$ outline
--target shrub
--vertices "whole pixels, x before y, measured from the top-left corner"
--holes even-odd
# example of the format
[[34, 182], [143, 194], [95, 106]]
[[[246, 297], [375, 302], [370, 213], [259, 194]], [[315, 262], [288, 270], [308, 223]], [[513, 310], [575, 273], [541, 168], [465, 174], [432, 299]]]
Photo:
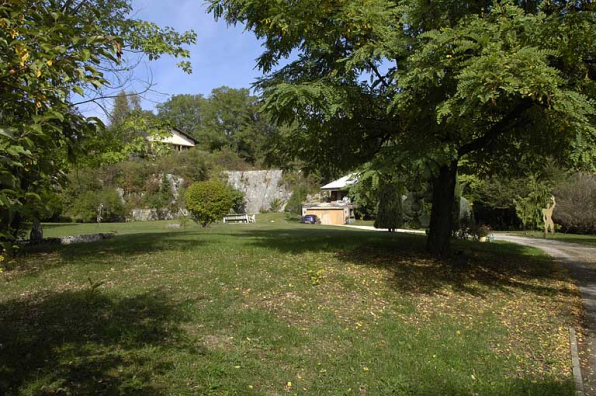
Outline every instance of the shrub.
[[297, 186], [294, 190], [285, 208], [285, 211], [296, 214], [301, 214], [302, 208], [302, 203], [306, 200], [307, 196], [307, 189], [301, 186]]
[[228, 148], [223, 149], [212, 153], [212, 159], [215, 164], [223, 169], [231, 171], [248, 171], [253, 170], [253, 167], [236, 153]]
[[39, 212], [39, 221], [54, 221], [59, 220], [61, 216], [63, 211], [63, 207], [61, 197], [57, 193], [53, 192], [47, 192], [41, 195], [43, 206]]
[[374, 223], [374, 228], [386, 228], [391, 232], [403, 225], [402, 194], [402, 189], [398, 184], [393, 181], [381, 181], [379, 188], [379, 200], [377, 216]]
[[596, 233], [596, 176], [585, 174], [576, 174], [560, 185], [555, 191], [556, 201], [556, 205], [553, 216], [554, 222], [561, 225], [566, 232], [581, 233]]
[[192, 218], [203, 227], [223, 218], [230, 210], [233, 204], [233, 198], [230, 189], [223, 183], [216, 181], [204, 181], [191, 184], [185, 193], [186, 203], [186, 208], [189, 212]]
[[[152, 177], [153, 181], [157, 180], [157, 186], [152, 186], [152, 188], [147, 188], [148, 193], [143, 197], [143, 206], [148, 207], [146, 208], [163, 209], [170, 208], [173, 200], [174, 202], [174, 197], [172, 193], [172, 186], [168, 178], [164, 175], [160, 180]], [[147, 184], [149, 185], [149, 181]]]
[[173, 174], [181, 177], [190, 182], [206, 181], [220, 171], [211, 157], [211, 154], [197, 149], [192, 149], [179, 152], [174, 152], [167, 156], [158, 158], [157, 162], [159, 170], [165, 174]]
[[230, 191], [232, 198], [232, 209], [234, 213], [241, 214], [245, 213], [246, 209], [246, 204], [245, 197], [244, 193], [236, 189], [232, 188], [231, 187]]
[[84, 222], [96, 222], [100, 205], [104, 205], [101, 212], [102, 222], [111, 222], [123, 220], [126, 214], [124, 206], [119, 195], [115, 190], [107, 189], [98, 192], [88, 191], [81, 194], [75, 201], [69, 212], [75, 221]]
[[281, 199], [277, 198], [274, 199], [270, 201], [270, 211], [273, 212], [280, 212], [283, 205], [283, 201]]

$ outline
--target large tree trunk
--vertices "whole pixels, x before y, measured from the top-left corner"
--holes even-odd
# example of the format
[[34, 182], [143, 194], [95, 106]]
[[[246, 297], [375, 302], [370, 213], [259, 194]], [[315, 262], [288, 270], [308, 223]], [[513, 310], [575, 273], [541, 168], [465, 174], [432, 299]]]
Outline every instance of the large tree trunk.
[[453, 221], [453, 213], [455, 189], [457, 177], [457, 169], [458, 161], [453, 161], [451, 164], [443, 166], [439, 169], [439, 173], [433, 182], [433, 195], [431, 216], [430, 223], [430, 229], [427, 242], [427, 250], [431, 253], [440, 258], [445, 258], [449, 255]]

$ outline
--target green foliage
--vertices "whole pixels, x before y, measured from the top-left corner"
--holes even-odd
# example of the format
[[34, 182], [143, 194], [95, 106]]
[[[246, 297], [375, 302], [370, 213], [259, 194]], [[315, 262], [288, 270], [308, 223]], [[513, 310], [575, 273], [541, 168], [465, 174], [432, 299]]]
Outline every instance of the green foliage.
[[552, 187], [540, 182], [533, 177], [528, 178], [528, 191], [530, 192], [524, 197], [518, 196], [513, 199], [517, 215], [523, 224], [524, 229], [540, 229], [543, 225], [542, 209], [546, 207], [548, 201], [552, 194]]
[[283, 201], [281, 199], [277, 198], [274, 199], [270, 201], [270, 211], [273, 212], [280, 212], [283, 205]]
[[242, 159], [237, 153], [230, 149], [226, 148], [221, 150], [217, 150], [213, 152], [211, 157], [216, 164], [223, 169], [227, 170], [244, 171], [253, 170], [254, 168], [251, 164]]
[[306, 201], [308, 193], [305, 187], [301, 186], [297, 186], [293, 191], [286, 205], [285, 210], [287, 212], [301, 215], [302, 211], [302, 203]]
[[[272, 114], [273, 119], [284, 126], [275, 132], [274, 155], [287, 161], [296, 158], [304, 160], [309, 168], [332, 173], [346, 171], [378, 157], [395, 166], [428, 167], [437, 188], [451, 192], [460, 161], [467, 161], [478, 175], [500, 170], [519, 177], [540, 169], [545, 158], [553, 158], [563, 167], [593, 167], [596, 154], [595, 102], [596, 96], [596, 72], [594, 68], [596, 21], [593, 17], [594, 6], [589, 2], [568, 2], [426, 1], [411, 0], [392, 2], [382, 0], [330, 2], [273, 2], [265, 0], [211, 0], [210, 12], [230, 23], [241, 23], [263, 40], [264, 50], [256, 64], [267, 75], [257, 83], [264, 93], [264, 109]], [[433, 218], [429, 248], [440, 255], [447, 253], [451, 229], [445, 223], [451, 220], [452, 198], [439, 194], [443, 202], [433, 202]], [[272, 72], [290, 54], [295, 54], [295, 60]]]
[[[152, 181], [157, 185], [153, 188], [145, 188], [146, 193], [143, 197], [142, 205], [147, 208], [164, 209], [171, 208], [174, 200], [171, 183], [164, 174], [159, 180], [154, 177]], [[158, 183], [155, 183], [156, 179]]]
[[197, 138], [200, 131], [203, 127], [204, 121], [204, 107], [207, 101], [202, 95], [191, 95], [183, 94], [181, 95], [174, 95], [165, 102], [157, 105], [158, 117], [183, 131]]
[[402, 208], [402, 196], [405, 189], [395, 180], [380, 177], [378, 192], [378, 209], [374, 224], [374, 228], [386, 228], [390, 231], [403, 226], [404, 218]]
[[204, 151], [196, 149], [192, 149], [179, 152], [173, 152], [168, 155], [158, 157], [155, 161], [158, 170], [166, 174], [172, 174], [183, 178], [189, 182], [203, 181], [217, 176], [223, 170], [230, 170], [219, 163], [219, 158], [214, 155]]
[[72, 207], [67, 213], [71, 216], [74, 221], [88, 223], [97, 222], [97, 218], [99, 211], [100, 205], [103, 205], [101, 211], [102, 222], [107, 222], [122, 221], [126, 215], [124, 206], [117, 192], [112, 189], [106, 189], [99, 191], [87, 191], [78, 196], [75, 200]]
[[464, 187], [464, 195], [470, 196], [473, 201], [478, 220], [482, 223], [489, 224], [494, 228], [519, 228], [518, 219], [524, 229], [541, 229], [543, 225], [542, 212], [552, 194], [555, 187], [567, 179], [567, 173], [562, 171], [551, 163], [547, 163], [541, 171], [529, 176], [521, 177], [509, 177], [496, 175], [489, 178], [475, 179]]
[[[102, 1], [56, 1], [28, 0], [0, 3], [0, 159], [0, 218], [0, 240], [13, 240], [22, 221], [28, 217], [35, 217], [42, 193], [53, 190], [55, 185], [64, 181], [63, 173], [76, 155], [87, 155], [90, 151], [81, 151], [85, 139], [94, 137], [103, 130], [103, 123], [95, 117], [84, 117], [74, 109], [76, 98], [85, 97], [93, 99], [102, 95], [100, 89], [108, 83], [105, 74], [122, 67], [124, 51], [146, 54], [151, 61], [165, 54], [185, 58], [190, 56], [185, 46], [196, 41], [194, 32], [179, 33], [170, 28], [161, 28], [155, 24], [132, 18], [130, 2], [126, 0]], [[190, 65], [184, 61], [180, 66], [188, 71]]]
[[234, 213], [239, 214], [243, 214], [246, 212], [246, 208], [245, 210], [246, 205], [245, 196], [243, 192], [233, 188], [230, 188], [230, 192], [232, 201], [232, 209]]
[[192, 218], [203, 227], [220, 220], [229, 212], [233, 204], [233, 198], [229, 188], [224, 184], [220, 182], [211, 180], [211, 181], [196, 182], [189, 186], [186, 192], [186, 208], [189, 212]]
[[312, 269], [308, 270], [308, 275], [309, 281], [312, 286], [316, 286], [320, 284], [324, 278], [325, 274], [325, 269], [319, 269], [317, 270]]
[[359, 219], [371, 218], [375, 218], [377, 214], [379, 194], [378, 190], [379, 186], [379, 173], [374, 170], [367, 169], [359, 175], [358, 182], [352, 185], [349, 190], [348, 196], [353, 204], [355, 205], [355, 213]]
[[237, 154], [239, 158], [252, 164], [262, 162], [266, 135], [270, 133], [273, 127], [265, 114], [260, 113], [260, 106], [257, 97], [250, 95], [249, 89], [235, 89], [227, 87], [221, 87], [212, 90], [209, 97], [205, 98], [201, 95], [174, 95], [166, 102], [157, 106], [158, 110], [158, 117], [178, 127], [197, 138], [202, 149], [212, 152], [229, 150]]
[[155, 117], [152, 113], [138, 110], [122, 115], [117, 124], [113, 122], [110, 127], [92, 136], [85, 138], [81, 145], [81, 150], [85, 150], [88, 155], [77, 158], [77, 165], [83, 167], [96, 167], [115, 164], [130, 159], [131, 157], [146, 158], [160, 157], [169, 153], [171, 149], [170, 145], [160, 142], [160, 139], [170, 136], [171, 132], [170, 126]]
[[39, 221], [55, 221], [59, 219], [62, 214], [63, 210], [63, 206], [61, 196], [57, 193], [52, 191], [48, 191], [41, 194], [41, 199], [44, 205], [39, 212]]

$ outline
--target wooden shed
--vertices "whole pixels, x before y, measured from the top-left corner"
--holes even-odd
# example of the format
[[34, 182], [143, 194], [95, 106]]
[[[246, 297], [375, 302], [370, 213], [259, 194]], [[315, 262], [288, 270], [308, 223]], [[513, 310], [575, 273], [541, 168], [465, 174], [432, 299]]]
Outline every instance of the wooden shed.
[[353, 205], [349, 204], [334, 203], [322, 203], [318, 204], [304, 204], [302, 208], [302, 216], [309, 214], [316, 215], [324, 225], [342, 225], [347, 223], [351, 223], [354, 216]]

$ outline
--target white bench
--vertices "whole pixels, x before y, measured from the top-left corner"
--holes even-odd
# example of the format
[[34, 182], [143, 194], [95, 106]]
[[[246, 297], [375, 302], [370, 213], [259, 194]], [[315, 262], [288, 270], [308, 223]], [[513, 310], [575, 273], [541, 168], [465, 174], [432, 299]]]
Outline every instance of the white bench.
[[242, 214], [228, 214], [230, 215], [226, 215], [223, 219], [223, 223], [233, 223], [237, 222], [246, 223], [255, 223], [256, 221], [256, 216], [254, 215]]

